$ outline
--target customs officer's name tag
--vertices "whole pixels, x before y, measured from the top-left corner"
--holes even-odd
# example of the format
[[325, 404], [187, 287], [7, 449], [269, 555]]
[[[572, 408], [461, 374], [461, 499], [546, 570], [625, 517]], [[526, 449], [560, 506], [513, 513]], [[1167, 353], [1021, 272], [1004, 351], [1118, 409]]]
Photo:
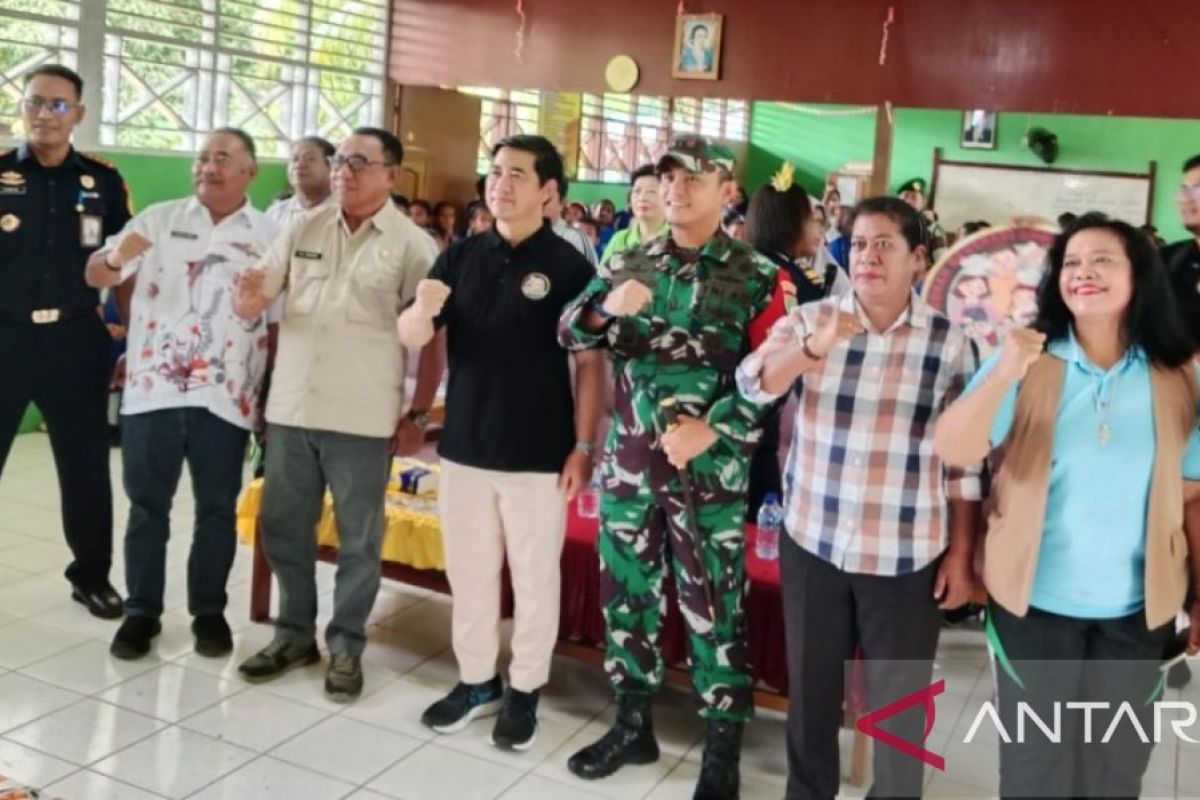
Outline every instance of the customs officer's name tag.
[[82, 247], [89, 248], [100, 247], [103, 237], [103, 229], [101, 217], [96, 215], [80, 214], [80, 242]]

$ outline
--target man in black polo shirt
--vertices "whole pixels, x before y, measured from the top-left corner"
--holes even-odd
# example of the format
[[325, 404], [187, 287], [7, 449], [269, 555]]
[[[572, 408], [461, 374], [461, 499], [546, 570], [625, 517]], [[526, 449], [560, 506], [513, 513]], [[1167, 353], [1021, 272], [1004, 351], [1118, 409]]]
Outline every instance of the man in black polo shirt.
[[[567, 352], [556, 341], [557, 320], [563, 309], [588, 283], [595, 272], [581, 254], [554, 232], [541, 211], [563, 180], [562, 157], [545, 137], [524, 135], [507, 138], [494, 147], [486, 194], [496, 227], [449, 247], [418, 287], [415, 303], [400, 317], [399, 332], [405, 346], [424, 346], [439, 328], [446, 327], [449, 362], [446, 421], [440, 440], [439, 505], [448, 576], [453, 593], [453, 644], [462, 682], [423, 713], [422, 723], [443, 734], [460, 730], [473, 719], [501, 711], [492, 733], [492, 744], [503, 749], [527, 750], [535, 740], [538, 691], [547, 680], [558, 631], [560, 592], [559, 562], [564, 535], [566, 504], [590, 478], [605, 372], [601, 350], [576, 354], [576, 399], [573, 403]], [[495, 672], [499, 646], [501, 572], [506, 555], [512, 579], [515, 608], [508, 690]]]
[[1200, 351], [1200, 155], [1196, 155], [1186, 161], [1183, 167], [1182, 181], [1176, 197], [1183, 225], [1193, 236], [1169, 245], [1162, 250], [1162, 259], [1167, 268], [1182, 313], [1192, 336], [1193, 348]]
[[112, 166], [76, 151], [70, 142], [73, 129], [83, 117], [82, 80], [74, 71], [59, 65], [43, 65], [27, 74], [21, 103], [27, 138], [17, 149], [0, 154], [0, 312], [0, 474], [26, 408], [33, 400], [46, 422], [61, 490], [63, 527], [74, 559], [65, 572], [74, 598], [99, 618], [121, 617], [122, 601], [110, 584], [113, 516], [109, 466], [109, 435], [106, 415], [109, 372], [107, 357], [111, 339], [98, 312], [99, 294], [85, 283], [85, 262], [108, 237], [119, 233], [130, 218], [127, 193], [120, 175]]

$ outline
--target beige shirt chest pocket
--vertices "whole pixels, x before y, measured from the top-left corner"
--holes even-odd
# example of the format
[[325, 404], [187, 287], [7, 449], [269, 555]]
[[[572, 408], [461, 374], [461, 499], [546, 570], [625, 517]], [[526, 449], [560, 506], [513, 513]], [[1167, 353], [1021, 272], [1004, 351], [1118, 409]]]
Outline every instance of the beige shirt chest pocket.
[[298, 250], [293, 253], [286, 295], [286, 309], [288, 313], [305, 316], [314, 314], [317, 310], [322, 296], [331, 278], [331, 265], [324, 254], [305, 250]]
[[349, 322], [389, 331], [394, 330], [399, 310], [400, 291], [403, 274], [400, 249], [384, 244], [368, 244], [358, 256], [350, 276], [347, 297], [347, 318]]

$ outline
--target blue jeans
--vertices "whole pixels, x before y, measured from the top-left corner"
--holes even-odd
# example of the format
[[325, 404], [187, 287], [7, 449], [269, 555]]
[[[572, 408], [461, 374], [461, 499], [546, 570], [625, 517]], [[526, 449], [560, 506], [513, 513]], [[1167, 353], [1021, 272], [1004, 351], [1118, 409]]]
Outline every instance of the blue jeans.
[[166, 548], [170, 533], [169, 513], [185, 460], [192, 478], [195, 515], [193, 539], [188, 564], [188, 611], [194, 616], [223, 613], [227, 602], [226, 583], [236, 550], [235, 514], [249, 432], [230, 423], [201, 408], [179, 408], [122, 416], [123, 480], [131, 506], [125, 541], [127, 598], [125, 605], [127, 615], [159, 617], [163, 610]]

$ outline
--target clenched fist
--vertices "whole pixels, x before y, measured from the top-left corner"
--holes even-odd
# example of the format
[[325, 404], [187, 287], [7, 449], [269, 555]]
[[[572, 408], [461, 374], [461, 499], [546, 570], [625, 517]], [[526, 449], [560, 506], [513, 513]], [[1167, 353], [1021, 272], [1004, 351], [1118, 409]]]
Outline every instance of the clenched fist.
[[807, 337], [809, 351], [822, 359], [840, 342], [853, 338], [865, 329], [856, 315], [839, 310], [835, 303], [827, 302], [820, 307], [814, 329]]
[[609, 316], [620, 317], [631, 316], [638, 313], [649, 304], [652, 298], [652, 290], [644, 284], [636, 280], [628, 280], [607, 294], [601, 307]]
[[427, 278], [422, 280], [417, 284], [414, 306], [416, 313], [423, 318], [431, 320], [439, 315], [451, 293], [451, 288], [440, 280]]
[[105, 259], [112, 268], [119, 269], [129, 262], [139, 257], [152, 247], [152, 241], [135, 232], [122, 237], [115, 249], [108, 254]]
[[994, 369], [998, 379], [1008, 382], [1014, 382], [1023, 379], [1028, 369], [1040, 356], [1044, 348], [1046, 338], [1045, 334], [1034, 330], [1022, 328], [1014, 328], [1009, 331], [1005, 339], [999, 361]]
[[250, 302], [258, 300], [264, 294], [266, 281], [266, 271], [255, 266], [242, 271], [237, 278], [237, 298], [243, 301]]

